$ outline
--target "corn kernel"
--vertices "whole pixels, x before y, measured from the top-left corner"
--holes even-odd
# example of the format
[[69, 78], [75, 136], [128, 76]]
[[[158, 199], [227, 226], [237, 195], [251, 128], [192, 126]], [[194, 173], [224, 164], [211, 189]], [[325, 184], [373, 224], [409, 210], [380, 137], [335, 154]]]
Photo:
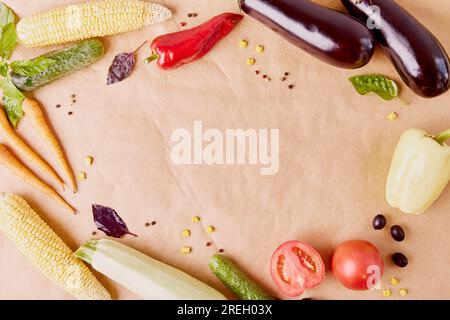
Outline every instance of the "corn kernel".
[[213, 226], [209, 225], [206, 229], [207, 234], [208, 233], [211, 233], [215, 231], [215, 228]]
[[246, 62], [248, 66], [249, 65], [254, 65], [256, 62], [257, 61], [253, 58], [247, 58]]
[[93, 160], [94, 160], [92, 156], [87, 156], [84, 158], [84, 162], [86, 166], [91, 166], [93, 164]]
[[182, 237], [185, 238], [189, 237], [191, 233], [189, 229], [184, 229], [182, 232]]
[[389, 297], [393, 294], [392, 293], [391, 289], [383, 289], [382, 292], [383, 296], [385, 297]]
[[398, 285], [399, 284], [399, 280], [397, 278], [394, 278], [390, 279], [390, 284], [394, 286]]
[[263, 47], [265, 46], [259, 45], [257, 47], [256, 45], [255, 51], [258, 53], [263, 53], [265, 48]]
[[196, 216], [195, 215], [192, 219], [193, 224], [194, 223], [197, 223], [201, 221], [200, 217]]
[[192, 249], [192, 248], [188, 246], [184, 246], [180, 248], [180, 253], [185, 254], [191, 253]]
[[82, 172], [81, 172], [77, 174], [77, 177], [78, 181], [82, 181], [86, 180], [86, 173]]
[[248, 41], [244, 40], [240, 40], [239, 43], [239, 47], [244, 48], [246, 48], [248, 45]]
[[408, 290], [406, 288], [403, 288], [399, 289], [399, 292], [401, 296], [406, 296], [408, 294]]
[[389, 112], [388, 119], [388, 120], [392, 121], [397, 120], [398, 116], [399, 115], [395, 112], [391, 112], [390, 114]]

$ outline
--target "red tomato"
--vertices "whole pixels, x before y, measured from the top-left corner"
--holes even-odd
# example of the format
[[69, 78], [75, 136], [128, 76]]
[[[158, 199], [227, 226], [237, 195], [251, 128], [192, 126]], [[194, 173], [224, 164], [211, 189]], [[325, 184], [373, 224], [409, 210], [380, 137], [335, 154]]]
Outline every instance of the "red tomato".
[[367, 241], [361, 240], [351, 240], [343, 243], [338, 246], [335, 251], [332, 260], [332, 266], [333, 272], [337, 279], [346, 287], [353, 290], [366, 290], [372, 288], [380, 281], [384, 271], [384, 266], [383, 261], [378, 250], [374, 245]]
[[323, 261], [319, 253], [311, 246], [308, 243], [299, 241], [289, 241], [284, 243], [276, 249], [272, 256], [270, 266], [272, 279], [280, 290], [288, 296], [293, 297], [301, 295], [304, 291], [317, 286], [324, 280], [325, 274], [325, 269]]

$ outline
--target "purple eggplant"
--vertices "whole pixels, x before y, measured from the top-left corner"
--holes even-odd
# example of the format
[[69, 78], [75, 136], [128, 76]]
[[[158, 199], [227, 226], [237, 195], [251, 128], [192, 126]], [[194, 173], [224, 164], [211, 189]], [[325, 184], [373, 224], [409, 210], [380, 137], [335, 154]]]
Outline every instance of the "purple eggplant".
[[433, 34], [428, 30], [414, 17], [394, 1], [390, 0], [341, 0], [344, 5], [350, 13], [364, 23], [370, 22], [374, 26], [373, 32], [385, 53], [391, 60], [405, 83], [418, 95], [429, 98], [441, 95], [450, 88], [449, 73], [449, 58], [443, 47]]
[[296, 46], [302, 49], [321, 60], [337, 67], [352, 69], [361, 67], [369, 62], [374, 52], [375, 42], [373, 35], [366, 27], [356, 19], [347, 14], [319, 5], [308, 0], [239, 0], [239, 5], [245, 13], [260, 21]]

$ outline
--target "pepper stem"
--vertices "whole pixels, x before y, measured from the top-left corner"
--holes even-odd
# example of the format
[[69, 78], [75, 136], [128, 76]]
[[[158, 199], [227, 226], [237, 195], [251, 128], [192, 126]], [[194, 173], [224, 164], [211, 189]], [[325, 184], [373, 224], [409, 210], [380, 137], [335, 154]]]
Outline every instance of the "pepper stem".
[[159, 58], [159, 55], [156, 53], [151, 53], [153, 54], [144, 60], [146, 64], [147, 63], [148, 64], [155, 60]]
[[448, 140], [450, 137], [450, 129], [448, 129], [440, 133], [435, 137], [434, 136], [434, 140], [440, 144], [441, 145], [443, 145], [447, 139]]

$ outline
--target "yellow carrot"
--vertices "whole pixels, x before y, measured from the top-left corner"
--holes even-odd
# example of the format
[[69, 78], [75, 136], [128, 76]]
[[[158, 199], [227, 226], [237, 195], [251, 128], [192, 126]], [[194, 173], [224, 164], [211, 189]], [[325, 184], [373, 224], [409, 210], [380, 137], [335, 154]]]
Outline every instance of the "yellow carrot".
[[37, 101], [33, 100], [34, 99], [25, 98], [22, 107], [25, 114], [28, 119], [30, 119], [31, 123], [34, 128], [38, 133], [45, 141], [52, 152], [55, 156], [58, 163], [64, 172], [67, 177], [70, 181], [72, 189], [74, 193], [77, 191], [76, 181], [73, 172], [65, 155], [56, 137], [53, 133], [50, 127], [46, 121], [43, 113]]
[[15, 157], [10, 153], [6, 147], [0, 144], [0, 165], [4, 166], [31, 186], [39, 190], [57, 202], [65, 208], [73, 213], [76, 213], [75, 209], [70, 206], [59, 194], [50, 187], [43, 182], [36, 176]]
[[44, 172], [53, 179], [64, 189], [64, 184], [62, 180], [54, 170], [50, 166], [46, 161], [29, 147], [14, 131], [10, 125], [7, 119], [4, 111], [2, 107], [0, 107], [0, 136], [2, 136], [5, 142], [12, 146], [16, 148], [18, 152], [22, 154], [27, 158], [34, 163]]

